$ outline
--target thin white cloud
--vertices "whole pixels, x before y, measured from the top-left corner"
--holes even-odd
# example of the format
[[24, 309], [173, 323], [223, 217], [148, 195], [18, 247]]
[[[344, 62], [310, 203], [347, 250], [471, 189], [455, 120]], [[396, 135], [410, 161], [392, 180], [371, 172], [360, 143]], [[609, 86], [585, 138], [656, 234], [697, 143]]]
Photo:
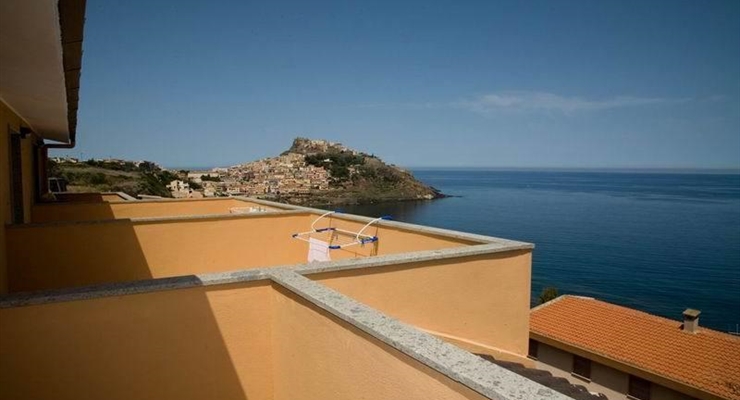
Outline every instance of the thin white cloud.
[[515, 91], [488, 93], [471, 100], [465, 100], [453, 103], [455, 107], [486, 114], [501, 111], [571, 113], [583, 111], [602, 110], [618, 108], [666, 104], [684, 103], [690, 99], [664, 98], [655, 98], [623, 96], [601, 99], [591, 99], [579, 97], [567, 97], [545, 92]]

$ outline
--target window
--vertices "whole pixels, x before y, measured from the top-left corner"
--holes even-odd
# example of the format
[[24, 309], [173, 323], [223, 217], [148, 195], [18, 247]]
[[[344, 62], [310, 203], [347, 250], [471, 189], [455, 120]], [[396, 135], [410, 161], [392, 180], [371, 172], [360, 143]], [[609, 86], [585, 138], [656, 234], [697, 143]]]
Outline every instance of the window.
[[539, 342], [535, 341], [536, 340], [529, 339], [529, 342], [528, 355], [530, 358], [537, 359], [538, 355], [538, 346]]
[[574, 355], [573, 358], [573, 368], [572, 370], [573, 374], [577, 375], [584, 378], [590, 379], [591, 375], [591, 360], [578, 356]]
[[650, 394], [651, 384], [649, 381], [630, 375], [629, 378], [629, 384], [628, 395], [634, 398], [641, 400], [650, 400]]

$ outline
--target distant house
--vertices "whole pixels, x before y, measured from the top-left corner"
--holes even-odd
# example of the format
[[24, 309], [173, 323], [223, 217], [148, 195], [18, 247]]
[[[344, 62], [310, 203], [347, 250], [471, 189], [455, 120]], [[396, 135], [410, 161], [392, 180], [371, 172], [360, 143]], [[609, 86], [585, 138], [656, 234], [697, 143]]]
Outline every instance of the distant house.
[[189, 183], [179, 180], [172, 180], [167, 186], [168, 189], [173, 192], [188, 192], [190, 188]]
[[642, 400], [683, 399], [725, 399], [740, 400], [740, 338], [698, 326], [698, 310], [685, 310], [683, 322], [664, 318], [590, 298], [573, 296], [561, 296], [532, 310], [530, 316], [530, 334], [529, 357], [536, 360], [537, 367], [585, 386], [591, 391], [605, 394], [611, 400], [628, 398]]
[[192, 171], [187, 174], [188, 179], [193, 181], [197, 183], [199, 183], [203, 182], [202, 177], [205, 176], [215, 178], [219, 177], [221, 175], [217, 172], [201, 171]]

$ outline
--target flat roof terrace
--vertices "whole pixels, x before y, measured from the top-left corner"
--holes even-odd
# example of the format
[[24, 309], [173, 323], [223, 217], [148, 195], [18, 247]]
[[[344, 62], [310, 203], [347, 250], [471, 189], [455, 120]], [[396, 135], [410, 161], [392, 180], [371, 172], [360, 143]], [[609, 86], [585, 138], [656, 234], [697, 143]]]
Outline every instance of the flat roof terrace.
[[[239, 199], [218, 199], [206, 201], [181, 200], [110, 203], [75, 203], [44, 205], [34, 220], [52, 221], [7, 226], [6, 237], [8, 248], [8, 279], [10, 292], [31, 291], [246, 269], [307, 264], [310, 244], [293, 238], [294, 233], [308, 231], [314, 222], [324, 211], [269, 202]], [[364, 231], [379, 238], [377, 242], [328, 251], [332, 260], [354, 259], [492, 244], [497, 244], [506, 249], [524, 249], [532, 246], [523, 243], [390, 221], [377, 221]], [[372, 219], [344, 214], [335, 214], [321, 220], [321, 224], [353, 232], [359, 232]], [[228, 213], [232, 209], [256, 209], [260, 212]], [[84, 218], [79, 220], [69, 220], [73, 217]]]
[[11, 295], [0, 300], [0, 396], [7, 398], [49, 398], [64, 399], [97, 398], [124, 399], [136, 398], [189, 399], [354, 399], [358, 398], [397, 399], [543, 399], [564, 400], [569, 398], [486, 361], [307, 278], [294, 269], [279, 268], [174, 278], [48, 292], [31, 296]]
[[[465, 350], [527, 365], [532, 244], [385, 220], [372, 224], [369, 231], [379, 241], [331, 251], [331, 261], [308, 262], [309, 243], [293, 239], [293, 233], [305, 231], [326, 211], [249, 199], [230, 198], [204, 201], [180, 200], [104, 203], [114, 218], [85, 202], [49, 206], [62, 211], [55, 218], [49, 210], [44, 222], [7, 226], [10, 295], [0, 298], [0, 388], [14, 397], [80, 398], [79, 387], [84, 387], [82, 397], [149, 397], [262, 399], [393, 398], [469, 399], [566, 398], [469, 353]], [[336, 213], [320, 223], [355, 233], [373, 219]], [[244, 214], [224, 211], [245, 205], [262, 209]], [[88, 220], [68, 220], [79, 215], [88, 215]], [[37, 376], [46, 376], [44, 384], [38, 384]]]

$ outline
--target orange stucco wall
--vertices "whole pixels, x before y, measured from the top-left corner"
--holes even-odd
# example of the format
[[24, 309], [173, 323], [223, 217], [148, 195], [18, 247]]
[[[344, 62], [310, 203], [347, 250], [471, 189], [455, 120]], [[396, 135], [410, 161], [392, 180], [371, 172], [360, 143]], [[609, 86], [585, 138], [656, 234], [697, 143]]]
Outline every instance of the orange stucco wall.
[[[438, 249], [464, 246], [479, 243], [471, 241], [427, 234], [422, 234], [412, 231], [375, 224], [364, 231], [365, 234], [377, 236], [380, 241], [362, 246], [352, 246], [330, 252], [333, 260], [358, 257], [364, 257], [374, 255], [384, 255]], [[353, 232], [358, 232], [364, 227], [365, 223], [348, 220], [340, 218], [328, 218], [319, 222], [316, 228], [327, 227], [334, 227]], [[347, 239], [346, 236], [340, 239], [340, 243]], [[323, 240], [323, 237], [318, 237]]]
[[263, 400], [272, 399], [271, 310], [272, 288], [267, 281], [240, 284], [175, 290], [14, 308], [0, 310], [0, 399], [214, 399]]
[[529, 329], [528, 312], [530, 303], [531, 251], [514, 251], [458, 259], [442, 260], [405, 265], [343, 271], [311, 275], [308, 277], [359, 301], [412, 325], [416, 326], [473, 352], [490, 354], [498, 358], [513, 360], [530, 364], [526, 359]]
[[[17, 132], [25, 122], [0, 100], [0, 222], [3, 226], [0, 230], [0, 293], [5, 293], [7, 289], [7, 265], [5, 235], [4, 225], [12, 222], [11, 197], [10, 148], [10, 129]], [[30, 135], [21, 141], [23, 188], [24, 216], [26, 221], [30, 221], [30, 212], [34, 197], [34, 181], [33, 159], [34, 143], [37, 139], [34, 135]]]
[[101, 193], [102, 200], [108, 202], [114, 202], [127, 201], [127, 200], [116, 194], [112, 193], [103, 193], [102, 195]]
[[138, 201], [66, 203], [37, 204], [33, 209], [32, 221], [38, 223], [60, 221], [81, 221], [115, 219], [177, 216], [194, 215], [206, 215], [229, 214], [232, 207], [256, 207], [269, 208], [254, 203], [228, 198], [223, 199], [188, 200]]
[[274, 400], [374, 399], [395, 400], [445, 400], [484, 399], [481, 395], [441, 374], [421, 364], [372, 337], [279, 287], [275, 293], [273, 322], [274, 342], [273, 351], [274, 363]]
[[99, 192], [64, 192], [60, 193], [55, 193], [54, 197], [57, 202], [103, 202], [107, 201], [104, 194]]
[[0, 399], [145, 399], [324, 400], [328, 399], [441, 400], [484, 399], [481, 395], [403, 354], [314, 306], [277, 285], [260, 281], [211, 287], [200, 287], [4, 309], [0, 309]]
[[[308, 244], [291, 238], [292, 234], [306, 230], [316, 216], [307, 214], [274, 214], [245, 217], [219, 217], [157, 222], [121, 220], [115, 221], [76, 223], [70, 222], [16, 227], [7, 230], [9, 291], [13, 292], [66, 287], [252, 268], [299, 264], [307, 262]], [[459, 241], [383, 227], [379, 234], [381, 241], [394, 242], [379, 245], [380, 253], [428, 250], [464, 245]], [[333, 259], [341, 258], [340, 253], [332, 252]], [[357, 256], [345, 252], [344, 257]]]
[[257, 217], [210, 218], [162, 222], [133, 222], [126, 220], [96, 223], [68, 223], [14, 228], [7, 231], [7, 242], [11, 251], [9, 257], [9, 287], [11, 292], [65, 287], [203, 273], [301, 263], [306, 259], [306, 247], [291, 239], [291, 234], [308, 222], [308, 215], [265, 215]]

